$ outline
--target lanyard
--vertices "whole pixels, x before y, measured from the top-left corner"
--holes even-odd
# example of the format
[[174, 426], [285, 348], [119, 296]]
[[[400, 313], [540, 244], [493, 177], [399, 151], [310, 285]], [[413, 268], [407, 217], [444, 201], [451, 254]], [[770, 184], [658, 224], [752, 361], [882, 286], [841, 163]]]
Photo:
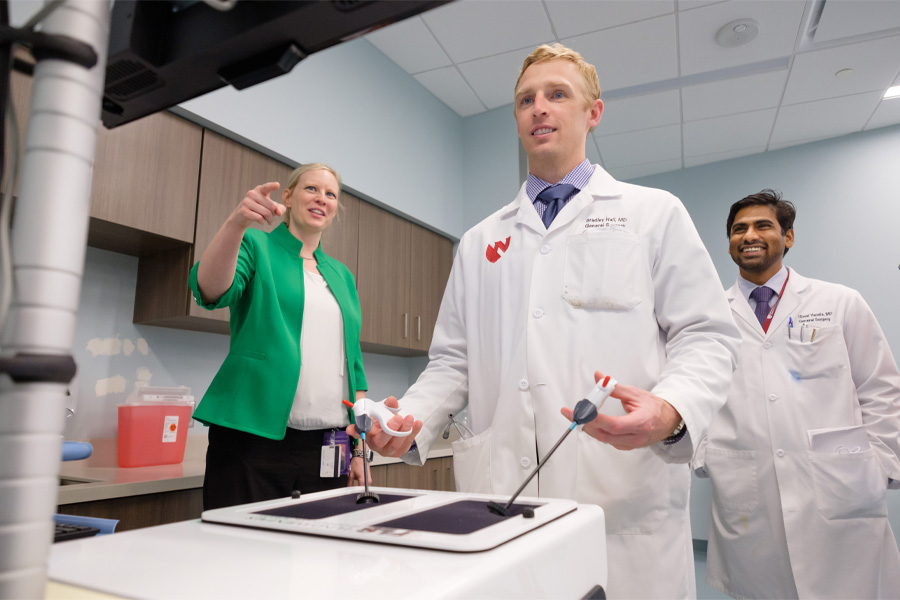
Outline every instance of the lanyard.
[[762, 327], [766, 334], [773, 318], [779, 302], [783, 296], [786, 285], [789, 279], [790, 271], [791, 270], [787, 269], [787, 275], [784, 283], [779, 293], [775, 303], [770, 309], [764, 322]]

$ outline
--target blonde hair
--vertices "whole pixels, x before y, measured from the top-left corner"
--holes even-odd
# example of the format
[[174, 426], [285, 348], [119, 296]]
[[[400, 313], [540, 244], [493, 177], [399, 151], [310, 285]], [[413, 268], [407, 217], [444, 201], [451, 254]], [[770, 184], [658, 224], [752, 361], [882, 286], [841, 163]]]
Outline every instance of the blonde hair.
[[[333, 168], [323, 163], [309, 163], [298, 166], [290, 175], [286, 188], [292, 193], [298, 183], [300, 178], [304, 173], [315, 170], [328, 170], [335, 178], [338, 185], [338, 205], [340, 210], [340, 199], [341, 177], [339, 173]], [[283, 216], [283, 223], [290, 224], [291, 208], [286, 206]]]
[[514, 92], [518, 90], [520, 82], [527, 68], [534, 64], [554, 60], [566, 60], [572, 62], [578, 69], [582, 77], [582, 85], [586, 105], [589, 109], [601, 95], [601, 88], [595, 67], [584, 60], [580, 53], [558, 43], [548, 45], [544, 44], [538, 47], [525, 59], [514, 88]]

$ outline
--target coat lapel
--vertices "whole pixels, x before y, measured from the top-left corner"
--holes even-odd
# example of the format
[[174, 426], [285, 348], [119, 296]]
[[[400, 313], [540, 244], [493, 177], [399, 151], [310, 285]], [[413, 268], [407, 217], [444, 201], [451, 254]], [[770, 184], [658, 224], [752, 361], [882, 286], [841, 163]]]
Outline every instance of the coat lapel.
[[760, 340], [764, 337], [764, 333], [754, 313], [750, 308], [749, 303], [743, 296], [737, 282], [731, 288], [726, 291], [726, 297], [730, 305], [734, 315], [746, 322], [747, 327], [743, 329], [754, 332]]

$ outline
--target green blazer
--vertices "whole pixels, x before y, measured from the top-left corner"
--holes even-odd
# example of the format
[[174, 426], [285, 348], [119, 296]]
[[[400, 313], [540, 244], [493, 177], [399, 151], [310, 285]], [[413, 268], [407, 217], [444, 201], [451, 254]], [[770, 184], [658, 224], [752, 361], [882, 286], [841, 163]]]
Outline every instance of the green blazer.
[[[201, 300], [197, 283], [198, 262], [190, 271], [189, 284], [196, 302], [208, 310], [229, 306], [231, 335], [229, 352], [195, 412], [194, 418], [206, 424], [214, 424], [277, 440], [283, 439], [298, 383], [301, 362], [300, 340], [304, 301], [304, 282], [300, 252], [302, 243], [292, 235], [284, 223], [268, 234], [252, 228], [246, 230], [241, 244], [233, 284], [216, 303], [205, 303]], [[347, 362], [348, 400], [355, 402], [356, 391], [367, 389], [360, 346], [361, 311], [353, 276], [346, 266], [325, 254], [320, 247], [314, 251], [320, 271], [338, 303], [343, 318], [344, 344]]]

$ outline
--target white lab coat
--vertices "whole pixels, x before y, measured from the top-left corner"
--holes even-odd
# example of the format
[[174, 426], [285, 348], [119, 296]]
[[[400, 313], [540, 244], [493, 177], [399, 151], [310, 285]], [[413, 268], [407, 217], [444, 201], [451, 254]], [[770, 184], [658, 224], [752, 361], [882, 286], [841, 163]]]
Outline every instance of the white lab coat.
[[[685, 464], [694, 452], [692, 437], [700, 439], [724, 401], [736, 359], [738, 336], [712, 263], [683, 205], [672, 194], [616, 181], [598, 165], [588, 185], [563, 208], [547, 232], [522, 186], [516, 199], [463, 235], [439, 313], [427, 368], [400, 403], [403, 408], [426, 423], [416, 442], [423, 454], [453, 415], [466, 406], [475, 438], [454, 443], [454, 464], [459, 491], [512, 494], [570, 424], [560, 413], [561, 406], [572, 407], [594, 385], [593, 372], [601, 369], [621, 382], [638, 386], [668, 400], [682, 416], [690, 433], [678, 444], [623, 452], [575, 430], [522, 495], [569, 498], [600, 505], [605, 512], [608, 537], [609, 597], [685, 598], [696, 594], [688, 510], [689, 470]], [[625, 414], [620, 403], [611, 398], [602, 409], [607, 414]]]
[[[743, 339], [740, 360], [727, 403], [700, 444], [693, 464], [699, 476], [710, 476], [713, 488], [711, 528], [707, 560], [707, 582], [737, 598], [900, 598], [900, 554], [887, 519], [886, 492], [889, 477], [895, 480], [890, 487], [900, 487], [900, 374], [876, 318], [857, 291], [838, 285], [807, 278], [792, 270], [767, 334], [763, 330], [736, 284], [726, 293]], [[839, 428], [864, 425], [863, 451], [846, 454], [810, 450], [808, 430]], [[799, 331], [805, 323], [803, 341]]]

